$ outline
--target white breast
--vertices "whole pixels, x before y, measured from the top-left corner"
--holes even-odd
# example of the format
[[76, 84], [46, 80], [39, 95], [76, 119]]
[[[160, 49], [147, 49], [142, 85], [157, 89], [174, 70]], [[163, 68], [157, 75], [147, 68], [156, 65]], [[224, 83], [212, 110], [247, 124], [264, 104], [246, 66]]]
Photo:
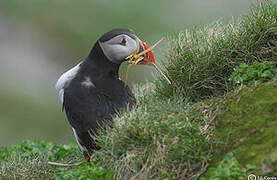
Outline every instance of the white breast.
[[61, 102], [63, 102], [64, 90], [65, 85], [71, 81], [75, 76], [79, 70], [80, 67], [78, 66], [82, 63], [80, 63], [74, 67], [63, 74], [61, 76], [58, 80], [56, 84], [56, 89], [58, 92], [59, 96], [61, 100]]

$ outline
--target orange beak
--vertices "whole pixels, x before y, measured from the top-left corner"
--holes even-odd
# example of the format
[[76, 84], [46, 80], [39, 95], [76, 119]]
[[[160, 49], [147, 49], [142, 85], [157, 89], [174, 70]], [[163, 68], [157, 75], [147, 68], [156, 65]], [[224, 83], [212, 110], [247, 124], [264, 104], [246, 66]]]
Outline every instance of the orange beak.
[[[143, 55], [144, 59], [137, 64], [141, 65], [153, 65], [153, 62], [155, 65], [155, 57], [152, 51], [148, 51], [147, 53]], [[143, 50], [143, 51], [149, 49], [149, 48], [146, 44], [146, 43], [140, 40], [140, 45], [142, 46]]]

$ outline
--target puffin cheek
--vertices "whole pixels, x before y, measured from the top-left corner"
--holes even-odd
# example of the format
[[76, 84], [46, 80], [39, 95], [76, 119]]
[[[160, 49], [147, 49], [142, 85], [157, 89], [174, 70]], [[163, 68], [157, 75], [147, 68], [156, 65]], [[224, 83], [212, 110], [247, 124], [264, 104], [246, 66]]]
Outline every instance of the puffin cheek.
[[104, 53], [109, 60], [114, 63], [119, 64], [121, 63], [122, 55], [122, 47], [121, 47], [118, 45], [109, 45], [106, 49], [105, 47]]
[[126, 61], [126, 57], [127, 57], [133, 53], [136, 49], [135, 47], [125, 46], [123, 46], [120, 48], [115, 52], [113, 53], [115, 53], [114, 56], [118, 58], [116, 59], [122, 62], [125, 61]]
[[125, 48], [125, 47], [122, 47], [118, 48], [114, 48], [110, 55], [111, 55], [112, 59], [113, 62], [119, 64], [125, 61], [125, 58], [130, 54], [128, 50], [128, 49]]

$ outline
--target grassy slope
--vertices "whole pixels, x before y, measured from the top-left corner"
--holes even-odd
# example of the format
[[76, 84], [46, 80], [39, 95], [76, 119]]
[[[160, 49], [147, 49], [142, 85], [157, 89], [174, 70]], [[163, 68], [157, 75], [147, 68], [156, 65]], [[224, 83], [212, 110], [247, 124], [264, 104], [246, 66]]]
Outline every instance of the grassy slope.
[[[207, 179], [214, 179], [218, 178], [233, 179], [243, 178], [250, 172], [265, 174], [276, 174], [276, 150], [276, 139], [274, 135], [276, 127], [276, 81], [261, 84], [255, 87], [232, 91], [233, 87], [228, 79], [233, 68], [242, 62], [246, 62], [250, 64], [256, 60], [261, 61], [268, 60], [276, 62], [276, 22], [277, 16], [276, 3], [266, 2], [253, 8], [251, 13], [243, 18], [237, 25], [222, 26], [206, 29], [194, 30], [190, 32], [180, 33], [175, 39], [171, 50], [168, 55], [169, 65], [165, 66], [170, 76], [174, 81], [174, 85], [169, 87], [164, 81], [160, 81], [137, 88], [138, 107], [134, 110], [123, 112], [115, 118], [113, 128], [103, 132], [99, 138], [99, 142], [102, 148], [93, 155], [94, 163], [90, 165], [83, 164], [70, 168], [56, 168], [47, 165], [47, 161], [76, 162], [81, 156], [75, 144], [67, 146], [63, 146], [45, 143], [39, 143], [26, 142], [21, 145], [0, 148], [0, 164], [2, 168], [0, 177], [37, 177], [51, 178], [55, 172], [56, 179], [75, 177], [84, 178], [93, 176], [110, 178], [113, 172], [118, 179], [140, 178], [155, 179], [167, 178], [172, 179], [197, 178], [204, 172], [208, 170], [202, 178]], [[105, 167], [114, 171], [108, 171], [97, 166]], [[35, 168], [38, 172], [34, 174], [33, 167], [43, 167]], [[199, 102], [192, 103], [189, 99]], [[197, 101], [204, 98], [204, 101]]]
[[[30, 177], [39, 178], [53, 178], [54, 173], [57, 179], [62, 178], [91, 177], [105, 178], [110, 177], [114, 172], [99, 168], [99, 166], [114, 170], [116, 175], [120, 179], [128, 179], [134, 176], [138, 178], [161, 178], [178, 179], [186, 177], [197, 177], [207, 169], [208, 161], [212, 159], [210, 168], [203, 179], [213, 179], [225, 169], [232, 171], [230, 167], [219, 168], [218, 164], [227, 152], [233, 152], [234, 156], [238, 163], [240, 170], [254, 164], [255, 168], [248, 171], [268, 175], [276, 174], [276, 138], [276, 114], [277, 102], [276, 93], [277, 82], [273, 81], [256, 87], [248, 88], [217, 98], [193, 104], [185, 103], [180, 99], [176, 98], [168, 101], [162, 101], [158, 98], [148, 94], [153, 92], [153, 87], [147, 85], [136, 94], [140, 104], [136, 111], [126, 112], [116, 118], [115, 128], [109, 130], [100, 137], [102, 149], [94, 155], [95, 163], [88, 165], [83, 163], [73, 168], [58, 168], [48, 165], [48, 161], [71, 163], [79, 162], [82, 158], [76, 144], [72, 142], [63, 146], [48, 142], [37, 142], [25, 141], [19, 145], [0, 148], [1, 169], [0, 177], [6, 177], [26, 178]], [[212, 130], [211, 121], [215, 116], [216, 128], [216, 133]], [[243, 170], [238, 177], [247, 175]]]
[[202, 28], [195, 28], [178, 33], [172, 39], [169, 53], [167, 53], [168, 63], [165, 67], [171, 77], [174, 81], [175, 86], [167, 85], [163, 83], [159, 84], [157, 90], [163, 97], [171, 97], [173, 93], [182, 94], [186, 97], [190, 97], [194, 101], [196, 101], [220, 95], [232, 89], [232, 85], [228, 80], [235, 67], [244, 62], [251, 65], [254, 61], [276, 61], [277, 57], [276, 51], [277, 37], [276, 20], [277, 14], [276, 7], [276, 3], [270, 3], [266, 0], [264, 4], [253, 6], [248, 14], [242, 17], [235, 23], [229, 24], [225, 26], [218, 22]]

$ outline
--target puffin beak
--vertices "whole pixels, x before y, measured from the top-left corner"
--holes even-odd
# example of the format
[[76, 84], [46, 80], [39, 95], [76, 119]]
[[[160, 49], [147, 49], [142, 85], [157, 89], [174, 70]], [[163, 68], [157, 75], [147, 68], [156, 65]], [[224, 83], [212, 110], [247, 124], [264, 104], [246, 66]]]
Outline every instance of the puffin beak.
[[156, 64], [154, 55], [152, 51], [158, 44], [164, 40], [164, 38], [161, 39], [152, 46], [150, 48], [142, 41], [138, 38], [137, 39], [138, 47], [137, 47], [138, 49], [133, 52], [133, 53], [124, 59], [128, 60], [129, 64], [127, 68], [125, 79], [125, 86], [127, 85], [128, 79], [128, 71], [132, 64], [139, 65], [150, 65], [156, 68], [156, 70], [160, 72], [162, 76], [166, 79], [169, 84], [171, 84], [171, 82], [168, 78]]
[[[151, 65], [155, 64], [155, 58], [154, 54], [151, 50], [149, 51], [143, 55], [144, 58], [139, 62], [136, 64], [141, 65]], [[139, 52], [137, 53], [140, 53], [150, 48], [146, 45], [146, 43], [138, 39], [139, 43]]]

